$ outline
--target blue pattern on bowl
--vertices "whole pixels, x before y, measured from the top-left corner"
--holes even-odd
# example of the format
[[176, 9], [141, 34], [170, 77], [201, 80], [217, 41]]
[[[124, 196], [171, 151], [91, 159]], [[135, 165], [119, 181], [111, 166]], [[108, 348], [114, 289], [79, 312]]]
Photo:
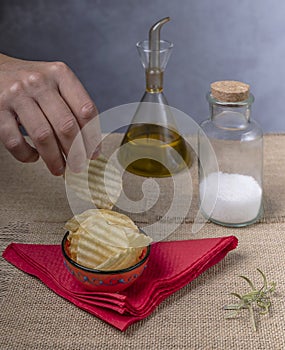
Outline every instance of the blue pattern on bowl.
[[[113, 286], [119, 284], [129, 284], [132, 280], [136, 279], [140, 276], [143, 271], [140, 274], [136, 273], [132, 275], [126, 280], [122, 278], [119, 279], [113, 278], [109, 280], [109, 283], [105, 283], [105, 282], [97, 278], [90, 279], [86, 276], [80, 272], [74, 272], [67, 264], [64, 260], [64, 264], [67, 269], [71, 275], [75, 276], [81, 283], [84, 283], [95, 286]], [[148, 266], [146, 265], [145, 265], [143, 270]]]

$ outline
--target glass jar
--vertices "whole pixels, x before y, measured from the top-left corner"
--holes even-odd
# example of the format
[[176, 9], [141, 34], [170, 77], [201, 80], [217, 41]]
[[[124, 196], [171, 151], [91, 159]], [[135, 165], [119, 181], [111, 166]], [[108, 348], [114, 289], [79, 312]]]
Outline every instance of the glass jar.
[[207, 170], [203, 169], [199, 161], [199, 189], [201, 210], [206, 217], [213, 222], [224, 226], [239, 227], [254, 223], [260, 216], [262, 205], [263, 149], [263, 134], [259, 125], [250, 118], [251, 108], [254, 98], [249, 89], [249, 85], [234, 81], [222, 81], [211, 84], [211, 92], [207, 94], [210, 110], [210, 119], [203, 122], [199, 134], [199, 157], [204, 156], [203, 151], [206, 143], [210, 143], [215, 153], [218, 165], [218, 170], [212, 171], [208, 169], [217, 169], [211, 166], [212, 159], [208, 160]]
[[118, 153], [118, 158], [124, 169], [136, 175], [156, 178], [169, 177], [191, 165], [191, 152], [184, 139], [177, 128], [175, 120], [163, 91], [163, 78], [165, 69], [173, 47], [172, 43], [164, 40], [160, 40], [160, 31], [163, 25], [169, 21], [169, 17], [166, 17], [154, 24], [149, 31], [149, 40], [142, 41], [137, 43], [137, 48], [145, 71], [146, 85], [144, 93], [132, 120], [126, 132], [122, 141], [122, 146]]

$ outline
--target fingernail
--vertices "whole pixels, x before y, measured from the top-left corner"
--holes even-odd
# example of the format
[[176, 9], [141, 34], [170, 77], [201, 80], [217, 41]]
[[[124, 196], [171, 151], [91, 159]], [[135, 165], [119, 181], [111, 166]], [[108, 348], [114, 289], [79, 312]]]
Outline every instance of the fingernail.
[[64, 166], [60, 168], [55, 171], [54, 174], [56, 176], [60, 176], [64, 174], [65, 168]]
[[101, 153], [101, 148], [97, 148], [93, 153], [91, 157], [92, 160], [94, 160], [99, 157], [99, 156]]
[[86, 167], [86, 163], [84, 163], [86, 162], [70, 166], [70, 170], [75, 173], [78, 173], [83, 172]]

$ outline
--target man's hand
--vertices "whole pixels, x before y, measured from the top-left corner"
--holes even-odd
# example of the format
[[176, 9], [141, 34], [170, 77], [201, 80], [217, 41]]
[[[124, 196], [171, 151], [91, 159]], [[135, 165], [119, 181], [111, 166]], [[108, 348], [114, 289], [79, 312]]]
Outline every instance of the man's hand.
[[[72, 151], [67, 160], [72, 171], [80, 171], [86, 160], [86, 156], [90, 156], [95, 151], [94, 144], [99, 143], [100, 129], [96, 107], [78, 79], [65, 63], [59, 62], [46, 62], [26, 61], [13, 58], [0, 54], [0, 140], [16, 159], [23, 162], [35, 162], [40, 155], [53, 175], [63, 175], [66, 160], [72, 145]], [[20, 132], [19, 123], [24, 126], [34, 145], [34, 148], [27, 142]], [[78, 135], [82, 128], [91, 120], [93, 126], [84, 132]]]

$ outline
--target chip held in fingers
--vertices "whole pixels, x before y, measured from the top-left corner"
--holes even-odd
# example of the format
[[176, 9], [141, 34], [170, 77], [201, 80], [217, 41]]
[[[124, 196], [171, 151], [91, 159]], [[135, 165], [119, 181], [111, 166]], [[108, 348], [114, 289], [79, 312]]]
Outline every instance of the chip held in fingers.
[[97, 208], [112, 209], [118, 198], [122, 190], [122, 180], [120, 171], [101, 153], [95, 160], [88, 160], [83, 171], [79, 173], [73, 173], [67, 166], [65, 173], [65, 179], [66, 185], [70, 187], [80, 199], [94, 204]]
[[80, 265], [97, 270], [108, 271], [122, 270], [134, 265], [139, 262], [144, 248], [150, 244], [152, 239], [141, 232], [132, 220], [128, 216], [106, 209], [91, 209], [75, 216], [66, 223], [65, 227], [69, 232], [68, 236], [70, 257]]

